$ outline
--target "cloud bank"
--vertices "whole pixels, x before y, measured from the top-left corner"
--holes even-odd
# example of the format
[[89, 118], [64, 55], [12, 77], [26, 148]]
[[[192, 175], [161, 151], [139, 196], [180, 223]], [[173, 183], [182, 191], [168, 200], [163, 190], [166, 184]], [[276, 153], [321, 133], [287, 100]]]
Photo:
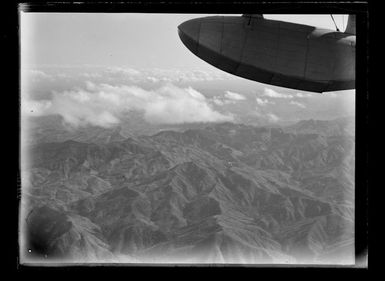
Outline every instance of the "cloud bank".
[[234, 92], [228, 91], [226, 91], [224, 97], [230, 100], [239, 101], [241, 101], [247, 99], [242, 95]]
[[257, 97], [256, 100], [257, 104], [261, 106], [264, 106], [268, 104], [275, 104], [275, 103], [266, 99], [262, 99]]
[[255, 108], [254, 115], [258, 117], [259, 119], [269, 123], [275, 123], [281, 120], [277, 115], [271, 112], [266, 110], [266, 108], [258, 106], [256, 107]]
[[114, 86], [107, 84], [95, 84], [87, 81], [86, 88], [53, 93], [51, 100], [37, 101], [22, 99], [22, 112], [31, 116], [53, 115], [57, 114], [63, 117], [64, 121], [69, 124], [76, 127], [88, 125], [94, 125], [104, 127], [110, 127], [120, 122], [123, 114], [133, 110], [142, 112], [146, 121], [152, 123], [171, 124], [201, 122], [216, 122], [233, 121], [233, 116], [229, 114], [223, 114], [213, 109], [207, 99], [199, 92], [192, 88], [180, 88], [170, 84], [164, 86], [156, 90], [145, 90], [136, 86]]
[[308, 93], [303, 93], [299, 92], [295, 94], [295, 97], [302, 98], [307, 98], [312, 97], [315, 95]]
[[214, 71], [208, 71], [188, 69], [162, 69], [158, 68], [144, 69], [139, 69], [123, 66], [113, 66], [109, 67], [97, 66], [85, 66], [47, 67], [43, 71], [36, 69], [26, 69], [25, 72], [36, 81], [51, 79], [49, 80], [59, 80], [63, 78], [77, 78], [82, 77], [88, 79], [94, 79], [103, 80], [104, 82], [119, 81], [125, 81], [135, 83], [141, 83], [150, 82], [155, 83], [164, 82], [181, 83], [209, 81], [219, 81], [223, 80], [236, 79], [236, 77], [225, 72], [213, 70]]
[[289, 94], [287, 94], [279, 93], [269, 88], [265, 88], [263, 93], [263, 97], [264, 96], [272, 98], [282, 98], [289, 99], [293, 98], [293, 96]]
[[306, 108], [306, 106], [302, 103], [294, 101], [290, 101], [290, 104], [303, 108]]

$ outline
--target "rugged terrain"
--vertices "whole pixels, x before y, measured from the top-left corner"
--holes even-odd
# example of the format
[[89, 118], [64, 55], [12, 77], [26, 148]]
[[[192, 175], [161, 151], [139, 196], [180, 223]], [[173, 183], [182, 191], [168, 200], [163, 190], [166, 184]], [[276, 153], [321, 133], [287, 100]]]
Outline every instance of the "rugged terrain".
[[22, 206], [26, 248], [31, 251], [25, 254], [40, 258], [79, 261], [170, 262], [209, 263], [354, 263], [354, 120], [339, 119], [330, 121], [306, 120], [285, 128], [270, 128], [228, 123], [216, 124], [182, 131], [166, 130], [150, 136], [123, 136], [118, 129], [94, 131], [76, 139], [66, 136], [65, 141], [58, 139], [48, 142], [42, 137], [27, 148], [30, 160], [26, 169], [27, 179], [23, 184]]

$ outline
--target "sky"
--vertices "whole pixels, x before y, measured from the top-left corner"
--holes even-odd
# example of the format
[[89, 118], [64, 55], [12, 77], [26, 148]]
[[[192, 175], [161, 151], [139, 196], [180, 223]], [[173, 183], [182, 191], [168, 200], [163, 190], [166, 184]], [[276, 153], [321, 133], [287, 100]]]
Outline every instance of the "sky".
[[[21, 66], [22, 74], [21, 100], [22, 116], [34, 117], [59, 115], [67, 125], [75, 127], [93, 126], [110, 127], [124, 123], [129, 113], [140, 112], [146, 122], [153, 124], [174, 124], [204, 122], [236, 122], [256, 124], [287, 122], [305, 119], [330, 119], [355, 114], [355, 91], [343, 91], [320, 94], [305, 92], [268, 85], [245, 79], [229, 74], [214, 67], [195, 56], [181, 42], [177, 32], [177, 26], [186, 20], [209, 15], [187, 14], [58, 14], [21, 13], [20, 21]], [[264, 15], [269, 19], [288, 21], [320, 27], [334, 30], [334, 25], [329, 15]], [[342, 31], [348, 16], [336, 15], [334, 20]]]
[[[180, 40], [177, 33], [177, 26], [186, 20], [209, 15], [189, 14], [119, 14], [115, 13], [97, 14], [55, 13], [51, 14], [31, 13], [21, 12], [21, 21], [22, 56], [26, 65], [61, 65], [90, 64], [110, 66], [124, 65], [136, 68], [194, 68], [209, 69], [213, 68], [190, 53]], [[331, 29], [335, 29], [330, 15], [265, 15], [266, 18], [301, 23]], [[347, 16], [335, 15], [337, 25], [342, 29], [344, 22], [346, 26]]]

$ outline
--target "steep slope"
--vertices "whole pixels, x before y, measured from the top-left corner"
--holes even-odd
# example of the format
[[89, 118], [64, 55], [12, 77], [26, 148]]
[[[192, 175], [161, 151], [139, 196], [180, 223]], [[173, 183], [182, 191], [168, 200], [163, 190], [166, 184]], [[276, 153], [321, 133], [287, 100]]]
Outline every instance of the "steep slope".
[[[238, 124], [225, 123], [180, 132], [174, 131], [163, 131], [154, 135], [96, 144], [72, 141], [39, 144], [31, 147], [30, 182], [24, 193], [28, 195], [30, 211], [48, 208], [66, 216], [60, 219], [64, 229], [62, 234], [49, 235], [48, 241], [55, 240], [52, 247], [70, 256], [97, 258], [108, 250], [121, 260], [149, 262], [282, 263], [292, 262], [307, 263], [326, 263], [330, 260], [352, 262], [354, 234], [354, 137], [348, 135], [342, 127], [327, 129], [323, 122], [312, 124], [313, 132], [289, 129], [255, 127]], [[87, 244], [76, 242], [80, 236], [85, 237]], [[39, 224], [39, 215], [33, 221], [32, 225]], [[73, 228], [66, 227], [69, 220]]]
[[109, 249], [109, 246], [103, 240], [99, 227], [86, 218], [74, 214], [70, 214], [62, 210], [55, 209], [45, 206], [33, 209], [27, 216], [25, 225], [26, 239], [26, 247], [30, 256], [36, 258], [57, 259], [61, 261], [79, 262], [93, 260], [107, 260], [112, 261], [114, 256]]

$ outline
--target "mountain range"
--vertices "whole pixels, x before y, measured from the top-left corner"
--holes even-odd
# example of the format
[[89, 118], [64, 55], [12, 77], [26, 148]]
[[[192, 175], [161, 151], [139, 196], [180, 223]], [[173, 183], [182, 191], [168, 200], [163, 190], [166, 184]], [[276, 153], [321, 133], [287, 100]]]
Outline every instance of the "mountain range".
[[75, 262], [215, 263], [246, 264], [275, 263], [326, 264], [354, 262], [354, 182], [355, 158], [354, 118], [330, 120], [305, 120], [289, 126], [272, 128], [230, 123], [209, 124], [186, 128], [160, 130], [153, 134], [123, 134], [121, 128], [89, 130], [81, 135], [52, 134], [48, 139], [43, 132], [38, 140], [28, 144], [29, 161], [24, 172], [28, 175], [23, 183], [22, 210], [22, 229], [24, 233], [25, 256], [31, 258]]

